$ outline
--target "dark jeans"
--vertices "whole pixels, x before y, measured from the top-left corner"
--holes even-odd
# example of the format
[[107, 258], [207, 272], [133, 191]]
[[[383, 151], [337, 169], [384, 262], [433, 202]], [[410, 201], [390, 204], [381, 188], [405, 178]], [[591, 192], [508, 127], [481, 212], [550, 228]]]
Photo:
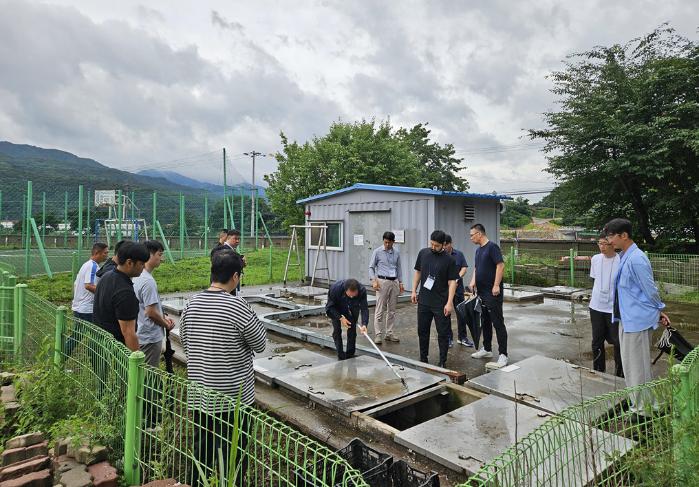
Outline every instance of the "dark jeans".
[[[83, 338], [85, 331], [85, 325], [79, 321], [74, 321], [74, 326], [70, 336], [67, 338], [64, 350], [65, 357], [70, 357], [77, 346]], [[93, 318], [93, 313], [80, 313], [73, 310], [73, 316], [77, 319], [92, 323]]]
[[[196, 442], [196, 458], [201, 465], [210, 468], [214, 473], [209, 472], [202, 468], [208, 476], [218, 476], [219, 468], [219, 448], [225, 465], [226, 476], [230, 475], [229, 469], [234, 470], [232, 466], [228, 465], [231, 444], [234, 433], [234, 411], [211, 413], [197, 410], [194, 414]], [[249, 436], [248, 426], [249, 422], [246, 416], [241, 411], [238, 438], [238, 451], [237, 455], [238, 471], [233, 486], [246, 486], [245, 478], [248, 466], [247, 447]], [[197, 468], [193, 465], [193, 479], [192, 486], [196, 487], [201, 480]], [[219, 479], [220, 485], [226, 485], [223, 479]]]
[[[347, 330], [347, 346], [345, 352], [343, 348], [342, 332], [344, 328], [341, 323], [340, 320], [332, 319], [333, 331], [333, 335], [332, 335], [336, 348], [339, 360], [343, 360], [355, 356], [355, 350], [357, 330], [357, 319], [351, 320], [351, 325]], [[353, 314], [354, 316], [358, 316], [358, 314]]]
[[592, 328], [592, 341], [593, 369], [604, 373], [606, 369], [606, 361], [605, 340], [612, 345], [614, 349], [615, 375], [619, 377], [624, 377], [622, 365], [621, 352], [619, 341], [618, 326], [618, 322], [612, 323], [612, 314], [598, 311], [591, 308], [589, 309]]
[[492, 340], [493, 328], [495, 328], [498, 344], [499, 354], [507, 355], [507, 342], [508, 336], [504, 321], [503, 310], [503, 298], [502, 294], [496, 297], [491, 294], [480, 295], [482, 306], [481, 319], [483, 342], [483, 346], [486, 351], [492, 351]]
[[451, 322], [450, 317], [444, 315], [444, 307], [432, 307], [421, 304], [418, 304], [417, 315], [417, 328], [419, 340], [420, 360], [426, 364], [428, 360], [430, 336], [432, 320], [434, 319], [435, 325], [437, 331], [439, 350], [439, 364], [445, 364], [447, 359], [449, 338], [449, 331], [451, 327]]
[[453, 341], [453, 331], [451, 323], [451, 316], [456, 315], [458, 339], [462, 340], [467, 338], [467, 330], [465, 318], [460, 315], [456, 312], [456, 306], [465, 300], [464, 295], [455, 295], [453, 304], [454, 310], [449, 318], [450, 322], [448, 333], [448, 338]]

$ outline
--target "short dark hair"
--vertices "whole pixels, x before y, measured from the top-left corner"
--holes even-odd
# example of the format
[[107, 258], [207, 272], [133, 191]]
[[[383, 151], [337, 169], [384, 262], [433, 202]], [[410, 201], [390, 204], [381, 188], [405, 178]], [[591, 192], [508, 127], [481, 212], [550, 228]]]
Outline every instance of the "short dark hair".
[[123, 239], [119, 241], [114, 245], [114, 254], [117, 255], [119, 250], [124, 243], [129, 242], [128, 240]]
[[354, 291], [359, 290], [359, 286], [360, 286], [359, 282], [355, 279], [353, 278], [349, 278], [344, 281], [344, 289], [347, 290]]
[[108, 248], [107, 244], [101, 242], [97, 242], [95, 243], [94, 243], [91, 250], [91, 254], [94, 255], [99, 252], [103, 251], [104, 249]]
[[393, 242], [395, 242], [395, 235], [394, 233], [390, 231], [386, 231], [383, 235], [382, 240], [387, 240]]
[[632, 224], [630, 220], [622, 218], [615, 218], [608, 222], [604, 227], [603, 231], [606, 236], [613, 235], [620, 235], [623, 233], [627, 233], [630, 240], [632, 237]]
[[227, 234], [229, 230], [226, 228], [222, 228], [224, 229], [221, 229], [219, 233], [225, 233]]
[[448, 244], [452, 243], [452, 239], [451, 235], [447, 234], [445, 236], [444, 244]]
[[162, 243], [156, 240], [148, 240], [144, 242], [145, 247], [146, 247], [151, 255], [156, 253], [160, 251], [164, 251], [164, 247]]
[[607, 239], [607, 235], [604, 231], [599, 233], [597, 240], [602, 240], [602, 239], [606, 240]]
[[485, 235], [486, 233], [485, 227], [481, 224], [479, 223], [473, 224], [470, 228], [478, 231]]
[[119, 265], [125, 264], [127, 260], [131, 259], [132, 261], [147, 262], [150, 257], [150, 253], [144, 244], [130, 241], [126, 241], [120, 246], [117, 252], [117, 258]]
[[432, 232], [430, 236], [430, 240], [443, 244], [445, 243], [446, 237], [446, 233], [441, 230], [436, 230]]
[[241, 232], [239, 230], [235, 229], [231, 229], [227, 231], [227, 236], [240, 236], [241, 234]]
[[222, 250], [214, 254], [211, 265], [211, 276], [212, 282], [222, 283], [226, 283], [230, 281], [234, 274], [240, 275], [242, 268], [242, 264], [240, 258], [231, 251]]

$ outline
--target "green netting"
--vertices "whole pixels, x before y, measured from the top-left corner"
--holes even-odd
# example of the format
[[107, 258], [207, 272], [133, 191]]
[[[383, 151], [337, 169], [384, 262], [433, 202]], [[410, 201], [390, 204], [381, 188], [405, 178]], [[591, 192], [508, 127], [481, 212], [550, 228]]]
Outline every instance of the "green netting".
[[[238, 404], [235, 399], [143, 363], [140, 352], [133, 354], [110, 335], [92, 324], [67, 315], [65, 308], [58, 308], [22, 286], [0, 286], [0, 329], [3, 344], [10, 344], [1, 350], [6, 363], [12, 360], [14, 367], [28, 368], [47, 357], [97, 405], [98, 421], [121, 432], [120, 439], [111, 447], [115, 456], [124, 459], [126, 473], [132, 458], [131, 470], [135, 472], [141, 482], [173, 477], [183, 483], [197, 485], [200, 467], [206, 478], [217, 477], [221, 483], [234, 474], [230, 485], [243, 486], [366, 486], [361, 474], [336, 453], [254, 407]], [[229, 451], [238, 451], [233, 467], [225, 460], [220, 471], [219, 447], [227, 460]], [[134, 442], [131, 450], [128, 446], [130, 417], [134, 426], [130, 433]], [[131, 410], [128, 406], [129, 391], [134, 392], [135, 401]], [[130, 376], [130, 368], [135, 358], [138, 373]], [[18, 309], [21, 317], [14, 318]]]
[[523, 438], [501, 455], [481, 468], [464, 486], [583, 486], [696, 485], [696, 472], [699, 465], [699, 430], [696, 423], [699, 418], [699, 346], [682, 363], [672, 368], [669, 377], [646, 384], [601, 396], [566, 409]]

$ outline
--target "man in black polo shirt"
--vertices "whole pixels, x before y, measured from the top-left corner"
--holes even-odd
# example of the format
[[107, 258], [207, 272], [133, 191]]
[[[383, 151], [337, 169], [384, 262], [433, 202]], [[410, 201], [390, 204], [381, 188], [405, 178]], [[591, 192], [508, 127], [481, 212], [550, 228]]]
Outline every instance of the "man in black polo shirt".
[[[435, 230], [430, 237], [430, 248], [422, 249], [417, 256], [411, 296], [411, 300], [414, 304], [418, 304], [417, 317], [420, 354], [420, 361], [427, 363], [428, 359], [430, 332], [431, 324], [434, 319], [438, 335], [439, 353], [439, 367], [446, 367], [449, 342], [449, 331], [451, 326], [450, 315], [453, 310], [453, 303], [459, 277], [458, 269], [453, 258], [445, 252], [446, 234], [440, 230]], [[418, 282], [420, 286], [419, 299], [417, 292]]]
[[150, 259], [150, 253], [142, 243], [126, 242], [117, 251], [117, 266], [112, 272], [108, 272], [99, 282], [96, 288], [93, 315], [94, 323], [110, 333], [120, 342], [125, 344], [131, 351], [139, 351], [139, 344], [136, 332], [136, 321], [139, 311], [139, 303], [133, 288], [132, 278], [139, 276], [143, 270], [145, 263]]

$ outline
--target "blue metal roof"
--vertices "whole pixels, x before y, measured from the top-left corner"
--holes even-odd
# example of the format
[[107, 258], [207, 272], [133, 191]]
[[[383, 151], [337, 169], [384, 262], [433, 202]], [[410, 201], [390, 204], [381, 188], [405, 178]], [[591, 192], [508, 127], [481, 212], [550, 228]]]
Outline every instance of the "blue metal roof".
[[418, 194], [438, 196], [475, 198], [483, 199], [510, 200], [513, 198], [505, 195], [448, 191], [425, 188], [408, 187], [373, 184], [361, 183], [357, 183], [351, 186], [330, 192], [320, 194], [303, 199], [297, 200], [296, 203], [300, 204], [327, 198], [339, 194], [360, 190], [365, 190], [389, 192], [396, 192]]

